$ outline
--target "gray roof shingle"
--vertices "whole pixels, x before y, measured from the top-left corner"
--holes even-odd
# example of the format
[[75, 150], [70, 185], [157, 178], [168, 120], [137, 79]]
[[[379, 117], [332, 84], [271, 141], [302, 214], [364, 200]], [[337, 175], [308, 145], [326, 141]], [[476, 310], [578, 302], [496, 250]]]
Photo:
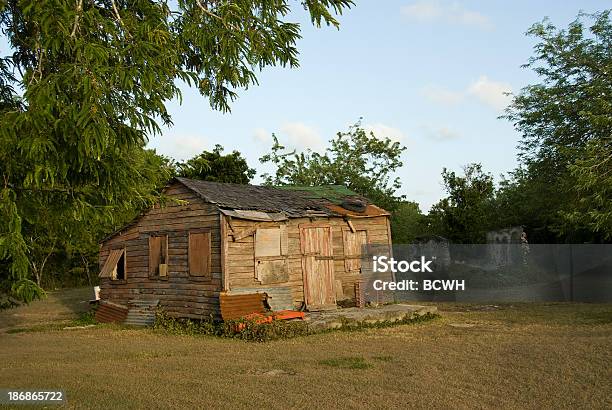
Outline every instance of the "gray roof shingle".
[[323, 198], [315, 198], [308, 191], [290, 190], [263, 186], [222, 183], [190, 179], [178, 177], [176, 179], [203, 199], [222, 208], [242, 210], [253, 210], [265, 212], [281, 212], [290, 217], [308, 216], [313, 214], [334, 215], [333, 211], [324, 206], [331, 202]]
[[[179, 177], [175, 177], [168, 185], [176, 181], [185, 186], [205, 201], [214, 204], [226, 213], [231, 215], [236, 214], [244, 216], [247, 211], [256, 211], [270, 213], [265, 220], [282, 220], [286, 218], [291, 218], [321, 216], [342, 216], [350, 215], [355, 216], [355, 212], [348, 211], [339, 205], [343, 198], [357, 198], [369, 204], [366, 211], [359, 216], [371, 216], [388, 215], [388, 213], [347, 188], [339, 185], [329, 185], [317, 187], [302, 187], [296, 186], [274, 187], [225, 183], [197, 180]], [[131, 222], [100, 241], [105, 242], [136, 223], [145, 212]], [[248, 218], [262, 219], [252, 216]]]

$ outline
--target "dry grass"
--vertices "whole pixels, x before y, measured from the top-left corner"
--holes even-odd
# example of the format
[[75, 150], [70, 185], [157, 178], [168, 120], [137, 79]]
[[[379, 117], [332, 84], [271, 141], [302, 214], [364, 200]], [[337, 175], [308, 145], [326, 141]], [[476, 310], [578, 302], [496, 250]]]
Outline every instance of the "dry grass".
[[[70, 408], [245, 408], [249, 407], [282, 408], [359, 408], [366, 407], [459, 408], [612, 408], [612, 305], [549, 304], [490, 307], [458, 305], [442, 305], [442, 319], [421, 324], [355, 332], [338, 332], [261, 344], [209, 337], [186, 337], [161, 334], [150, 330], [135, 330], [104, 326], [91, 329], [0, 334], [0, 388], [58, 388], [67, 392]], [[6, 312], [0, 312], [0, 328], [24, 325], [6, 322]], [[24, 309], [39, 309], [48, 318], [50, 310], [34, 305]], [[29, 318], [37, 316], [30, 311]]]
[[91, 288], [77, 288], [58, 291], [49, 291], [47, 297], [42, 301], [35, 301], [29, 305], [7, 310], [0, 310], [0, 333], [14, 328], [44, 326], [52, 323], [69, 323], [80, 314], [87, 311], [90, 307], [87, 301], [93, 297], [93, 292]]

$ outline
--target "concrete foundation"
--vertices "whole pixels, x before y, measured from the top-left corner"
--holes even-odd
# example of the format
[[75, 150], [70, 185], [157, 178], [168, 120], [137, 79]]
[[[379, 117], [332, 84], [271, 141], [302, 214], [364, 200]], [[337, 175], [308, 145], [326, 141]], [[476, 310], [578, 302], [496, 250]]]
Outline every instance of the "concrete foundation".
[[339, 328], [343, 326], [347, 326], [363, 324], [372, 324], [386, 322], [395, 322], [413, 318], [427, 314], [437, 312], [437, 308], [434, 306], [410, 305], [406, 304], [390, 304], [375, 307], [357, 308], [344, 308], [332, 311], [313, 312], [307, 313], [305, 319], [308, 323], [310, 328], [314, 330], [321, 330]]

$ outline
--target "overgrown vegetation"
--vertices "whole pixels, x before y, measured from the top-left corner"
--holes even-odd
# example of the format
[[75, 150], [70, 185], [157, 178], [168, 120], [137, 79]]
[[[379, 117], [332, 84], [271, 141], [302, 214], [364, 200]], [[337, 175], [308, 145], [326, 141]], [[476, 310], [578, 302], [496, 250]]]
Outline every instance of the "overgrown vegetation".
[[181, 318], [174, 318], [170, 316], [162, 309], [158, 309], [154, 325], [154, 329], [162, 330], [173, 334], [184, 335], [207, 335], [234, 338], [250, 341], [261, 342], [279, 339], [284, 339], [306, 335], [310, 333], [307, 324], [301, 321], [275, 321], [263, 323], [258, 323], [253, 320], [244, 319], [227, 321], [223, 322], [217, 321], [212, 317], [205, 320], [196, 320]]
[[179, 335], [205, 335], [225, 337], [257, 342], [264, 342], [282, 339], [287, 339], [332, 331], [355, 331], [374, 328], [384, 328], [394, 326], [424, 322], [438, 318], [440, 315], [428, 313], [420, 316], [410, 317], [397, 321], [383, 321], [375, 323], [348, 321], [343, 322], [342, 327], [331, 330], [316, 330], [309, 327], [308, 322], [299, 320], [286, 321], [282, 320], [275, 320], [271, 322], [258, 323], [254, 320], [245, 319], [233, 320], [223, 322], [215, 321], [212, 317], [206, 320], [196, 320], [181, 318], [174, 318], [170, 316], [162, 309], [158, 309], [154, 326], [155, 329]]
[[94, 325], [98, 324], [98, 323], [95, 318], [96, 309], [92, 309], [91, 310], [81, 313], [78, 318], [73, 321], [72, 324], [74, 326], [81, 326]]

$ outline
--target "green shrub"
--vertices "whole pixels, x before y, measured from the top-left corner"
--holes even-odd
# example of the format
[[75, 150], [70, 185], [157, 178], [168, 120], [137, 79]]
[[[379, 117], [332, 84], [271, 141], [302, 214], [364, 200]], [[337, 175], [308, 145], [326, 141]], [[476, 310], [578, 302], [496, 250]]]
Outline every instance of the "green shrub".
[[223, 336], [236, 338], [244, 340], [261, 342], [280, 339], [285, 339], [307, 335], [311, 333], [307, 324], [302, 321], [289, 321], [275, 320], [271, 322], [262, 323], [258, 323], [252, 320], [241, 319], [232, 321], [224, 322], [223, 331]]
[[96, 311], [97, 310], [93, 309], [86, 312], [80, 314], [79, 317], [72, 322], [72, 326], [80, 326], [93, 325], [98, 324], [98, 323], [95, 318], [95, 313]]
[[155, 322], [153, 327], [173, 334], [186, 335], [211, 335], [260, 342], [294, 337], [309, 334], [308, 325], [303, 322], [276, 321], [264, 323], [258, 323], [252, 320], [243, 319], [227, 321], [223, 322], [215, 321], [212, 315], [209, 319], [203, 320], [197, 320], [171, 317], [162, 309], [158, 309]]
[[180, 318], [175, 318], [167, 314], [163, 309], [159, 308], [156, 312], [156, 316], [153, 328], [164, 330], [170, 333], [182, 335], [218, 335], [221, 329], [218, 323], [214, 321], [212, 316], [206, 320], [196, 320]]

